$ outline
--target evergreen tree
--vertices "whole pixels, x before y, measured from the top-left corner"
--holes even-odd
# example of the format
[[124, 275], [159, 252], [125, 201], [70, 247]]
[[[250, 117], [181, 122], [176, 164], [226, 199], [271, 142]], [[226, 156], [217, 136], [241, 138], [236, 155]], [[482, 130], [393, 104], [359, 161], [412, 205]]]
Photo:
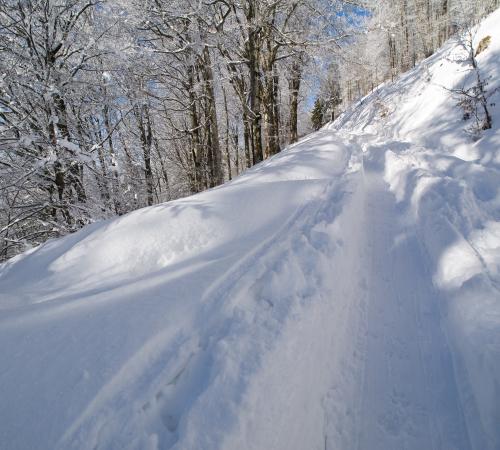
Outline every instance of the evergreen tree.
[[311, 115], [311, 120], [312, 126], [315, 131], [320, 129], [322, 127], [323, 123], [323, 112], [324, 106], [323, 101], [319, 98], [317, 98], [314, 105]]

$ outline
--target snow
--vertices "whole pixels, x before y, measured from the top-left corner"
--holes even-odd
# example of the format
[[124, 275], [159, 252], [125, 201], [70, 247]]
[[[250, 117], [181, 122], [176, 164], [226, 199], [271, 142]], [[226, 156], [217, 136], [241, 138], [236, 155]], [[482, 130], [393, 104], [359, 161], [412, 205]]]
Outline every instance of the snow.
[[[439, 308], [435, 313], [441, 317], [440, 327], [445, 331], [443, 341], [448, 342], [453, 369], [445, 380], [454, 379], [460, 403], [455, 409], [462, 409], [468, 435], [466, 448], [499, 448], [500, 398], [499, 384], [500, 376], [499, 352], [500, 346], [500, 285], [499, 272], [500, 236], [499, 232], [500, 208], [499, 132], [500, 110], [497, 105], [500, 98], [498, 91], [490, 98], [494, 126], [475, 141], [464, 131], [469, 123], [463, 121], [450, 91], [471, 84], [472, 76], [464, 61], [464, 48], [452, 40], [434, 55], [392, 84], [385, 84], [346, 113], [329, 128], [358, 141], [365, 150], [365, 166], [374, 167], [380, 171], [396, 201], [399, 219], [415, 230], [426, 259], [423, 264], [431, 276]], [[500, 44], [500, 12], [496, 11], [476, 29], [474, 47], [485, 36], [492, 36], [490, 47], [477, 58], [482, 77], [489, 80], [488, 91], [498, 90]], [[451, 446], [451, 430], [441, 443], [421, 444], [421, 448], [461, 448], [465, 445], [460, 440]], [[385, 105], [389, 113], [382, 119], [379, 104]]]
[[[227, 184], [195, 196], [136, 211], [119, 218], [90, 225], [79, 232], [34, 248], [0, 266], [0, 448], [14, 449], [370, 449], [499, 449], [500, 437], [500, 107], [492, 105], [493, 127], [474, 142], [464, 130], [467, 126], [449, 90], [470, 82], [459, 43], [451, 41], [434, 55], [391, 84], [382, 85], [334, 122]], [[490, 47], [478, 56], [479, 67], [494, 89], [500, 70], [500, 14], [499, 10], [481, 23], [475, 39], [492, 36]], [[498, 91], [490, 101], [500, 105]]]
[[58, 145], [72, 152], [76, 152], [79, 150], [79, 146], [78, 145], [63, 138], [64, 139], [58, 139], [57, 142]]

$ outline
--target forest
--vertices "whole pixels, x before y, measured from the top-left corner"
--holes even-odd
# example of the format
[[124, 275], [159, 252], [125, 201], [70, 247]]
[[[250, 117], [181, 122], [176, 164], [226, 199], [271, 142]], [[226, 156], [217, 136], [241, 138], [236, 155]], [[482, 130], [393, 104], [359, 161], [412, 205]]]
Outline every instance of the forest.
[[128, 213], [133, 210], [189, 195], [220, 185], [292, 144], [305, 134], [336, 118], [343, 110], [387, 80], [392, 80], [430, 55], [446, 41], [499, 6], [499, 0], [169, 0], [2, 0], [0, 7], [0, 263], [51, 238], [73, 232], [92, 222]]

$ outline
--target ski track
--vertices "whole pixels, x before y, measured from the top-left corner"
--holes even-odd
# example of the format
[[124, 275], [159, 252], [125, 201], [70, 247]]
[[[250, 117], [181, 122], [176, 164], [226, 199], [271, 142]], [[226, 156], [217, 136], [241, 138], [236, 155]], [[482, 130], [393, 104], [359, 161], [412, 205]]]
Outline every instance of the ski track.
[[369, 278], [369, 309], [366, 322], [366, 347], [359, 428], [359, 439], [358, 450], [379, 449], [437, 449], [464, 450], [470, 448], [463, 412], [459, 399], [450, 349], [440, 323], [439, 298], [432, 285], [415, 232], [399, 224], [398, 213], [394, 198], [378, 173], [367, 173], [366, 178], [366, 195], [367, 221], [370, 225], [369, 245], [371, 252], [371, 272]]
[[[383, 179], [383, 168], [371, 162], [364, 174], [364, 230], [369, 230], [364, 238], [366, 248], [355, 265], [363, 276], [361, 283], [366, 283], [366, 298], [352, 298], [349, 332], [353, 334], [353, 345], [348, 372], [332, 373], [332, 390], [337, 397], [325, 412], [330, 429], [325, 431], [325, 450], [467, 450], [472, 449], [453, 362], [452, 351], [442, 326], [440, 304], [443, 300], [434, 287], [426, 258], [415, 230], [403, 223], [403, 217], [394, 197]], [[356, 136], [350, 139], [353, 146], [364, 140], [362, 136]], [[350, 239], [362, 239], [354, 234]]]

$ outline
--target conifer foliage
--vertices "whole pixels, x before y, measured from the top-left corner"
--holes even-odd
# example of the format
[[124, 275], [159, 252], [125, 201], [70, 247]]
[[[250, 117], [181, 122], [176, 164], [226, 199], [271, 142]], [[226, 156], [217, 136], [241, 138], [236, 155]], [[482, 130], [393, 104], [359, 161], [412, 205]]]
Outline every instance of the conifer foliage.
[[315, 101], [313, 109], [311, 115], [311, 120], [312, 128], [315, 130], [319, 130], [324, 124], [324, 106], [323, 101], [319, 98], [318, 97]]

